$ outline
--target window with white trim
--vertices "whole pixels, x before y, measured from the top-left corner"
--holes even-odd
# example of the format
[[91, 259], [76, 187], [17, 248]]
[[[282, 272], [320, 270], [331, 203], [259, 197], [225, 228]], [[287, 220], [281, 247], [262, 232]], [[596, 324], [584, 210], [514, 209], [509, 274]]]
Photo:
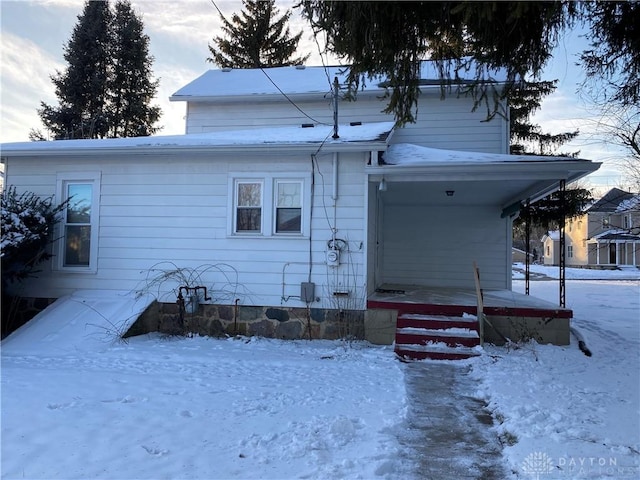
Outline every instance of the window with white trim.
[[251, 176], [245, 176], [241, 172], [229, 174], [229, 198], [233, 200], [229, 204], [229, 213], [228, 234], [232, 236], [244, 236], [281, 237], [297, 238], [310, 235], [310, 223], [308, 217], [310, 212], [307, 206], [311, 205], [310, 186], [311, 178], [310, 174], [290, 173], [281, 172], [277, 174], [265, 173], [258, 178]]
[[254, 233], [252, 234], [262, 233], [263, 189], [263, 182], [252, 180], [237, 180], [235, 183], [235, 211], [234, 232], [239, 234], [246, 233]]
[[302, 181], [296, 180], [275, 180], [275, 211], [274, 220], [275, 218], [274, 231], [277, 234], [298, 234], [302, 233], [302, 199], [303, 185]]
[[57, 267], [62, 270], [86, 272], [94, 272], [97, 268], [97, 245], [99, 201], [99, 174], [93, 174], [78, 176], [70, 176], [65, 174], [58, 177], [58, 192], [62, 201], [68, 201], [60, 222], [61, 232], [57, 257]]
[[567, 254], [568, 258], [573, 258], [573, 247], [574, 246], [570, 245], [568, 246], [567, 247]]

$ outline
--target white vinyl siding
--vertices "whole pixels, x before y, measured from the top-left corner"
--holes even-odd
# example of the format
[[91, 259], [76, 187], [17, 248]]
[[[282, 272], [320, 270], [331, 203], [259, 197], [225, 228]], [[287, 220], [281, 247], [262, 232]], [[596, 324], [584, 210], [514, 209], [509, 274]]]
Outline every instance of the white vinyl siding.
[[[45, 265], [36, 278], [26, 280], [24, 295], [55, 298], [79, 289], [138, 291], [150, 288], [161, 301], [174, 302], [176, 284], [150, 285], [150, 279], [161, 272], [178, 268], [207, 270], [201, 279], [204, 285], [213, 285], [215, 303], [232, 304], [239, 297], [240, 305], [305, 306], [299, 299], [301, 282], [314, 281], [317, 294], [324, 298], [313, 307], [331, 308], [326, 292], [331, 288], [327, 273], [356, 278], [353, 282], [360, 287], [364, 284], [363, 244], [366, 225], [364, 219], [364, 153], [340, 154], [339, 198], [336, 202], [336, 223], [332, 197], [332, 155], [318, 155], [316, 167], [316, 189], [311, 191], [311, 162], [307, 155], [264, 156], [231, 154], [183, 156], [175, 153], [157, 157], [119, 157], [35, 159], [29, 158], [9, 159], [9, 182], [21, 191], [33, 191], [43, 196], [53, 195], [59, 173], [77, 180], [75, 173], [89, 163], [100, 172], [99, 228], [94, 230], [98, 237], [93, 245], [98, 251], [95, 275], [78, 275], [72, 271], [63, 275]], [[263, 181], [263, 235], [234, 235], [232, 231], [233, 187], [235, 179]], [[301, 182], [301, 233], [274, 234], [274, 187], [279, 182]], [[351, 262], [329, 272], [325, 264], [325, 253], [335, 224], [339, 236], [348, 240], [351, 251], [344, 256]], [[364, 298], [352, 299], [361, 303], [363, 307]]]
[[384, 226], [382, 236], [382, 282], [386, 284], [401, 284], [474, 289], [473, 266], [474, 261], [480, 267], [482, 288], [508, 289], [505, 278], [507, 267], [505, 224], [506, 220], [500, 217], [501, 209], [489, 206], [435, 207], [408, 205], [384, 207]]
[[[438, 92], [431, 91], [420, 96], [416, 123], [395, 130], [390, 143], [409, 143], [436, 148], [493, 153], [508, 153], [508, 121], [497, 115], [492, 121], [486, 122], [486, 110], [480, 108], [472, 112], [472, 99], [450, 95], [443, 101]], [[285, 100], [278, 102], [248, 102], [235, 104], [227, 103], [190, 102], [187, 109], [187, 133], [202, 133], [216, 131], [237, 130], [278, 126], [298, 126], [311, 123], [333, 124], [332, 104], [328, 99], [320, 97], [317, 101], [302, 101], [296, 103], [300, 111]], [[338, 115], [340, 125], [355, 122], [369, 123], [394, 120], [393, 116], [382, 112], [386, 105], [385, 100], [372, 95], [360, 95], [354, 102], [340, 101]]]

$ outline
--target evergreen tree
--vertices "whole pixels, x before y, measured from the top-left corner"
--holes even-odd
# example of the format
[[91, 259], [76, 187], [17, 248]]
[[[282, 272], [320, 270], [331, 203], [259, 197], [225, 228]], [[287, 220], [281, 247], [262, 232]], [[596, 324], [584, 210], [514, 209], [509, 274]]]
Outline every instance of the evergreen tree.
[[65, 72], [57, 72], [52, 78], [60, 104], [57, 108], [43, 103], [38, 111], [43, 123], [55, 139], [72, 138], [104, 138], [107, 134], [107, 88], [109, 73], [110, 29], [111, 15], [107, 1], [87, 1], [75, 27], [71, 38], [65, 47], [64, 58], [69, 63]]
[[[159, 107], [151, 107], [150, 103], [157, 90], [158, 82], [150, 80], [152, 59], [148, 54], [148, 37], [144, 35], [142, 22], [133, 12], [128, 0], [117, 1], [115, 17], [111, 12], [108, 0], [87, 1], [65, 49], [64, 57], [68, 64], [67, 69], [52, 76], [59, 102], [58, 107], [42, 103], [38, 112], [43, 123], [54, 139], [87, 138], [98, 138], [148, 135], [158, 131], [153, 126], [161, 116]], [[33, 140], [43, 140], [45, 135], [36, 130], [32, 130], [29, 137]]]
[[586, 89], [591, 89], [593, 98], [599, 98], [605, 102], [613, 102], [622, 106], [638, 106], [640, 102], [640, 1], [600, 1], [598, 2], [584, 2], [582, 13], [584, 20], [591, 25], [590, 48], [582, 53], [581, 60], [587, 75], [587, 81], [582, 85]]
[[[509, 100], [510, 110], [510, 153], [522, 155], [557, 155], [575, 157], [577, 153], [568, 154], [558, 153], [557, 149], [578, 135], [578, 131], [551, 134], [542, 132], [539, 125], [531, 123], [531, 115], [540, 108], [542, 98], [555, 90], [556, 81], [524, 82], [521, 87], [513, 90]], [[558, 228], [562, 217], [568, 218], [578, 216], [592, 200], [591, 192], [582, 187], [566, 188], [563, 196], [556, 192], [528, 206], [522, 205], [519, 217], [514, 221], [513, 236], [513, 243], [516, 248], [532, 251], [531, 245], [526, 246], [526, 224], [528, 219], [530, 229], [533, 234], [530, 238], [536, 244], [547, 231]]]
[[206, 58], [208, 62], [214, 63], [223, 68], [255, 68], [284, 66], [302, 64], [308, 59], [309, 55], [294, 57], [302, 32], [292, 36], [287, 25], [292, 12], [288, 11], [278, 18], [279, 11], [275, 5], [275, 0], [242, 0], [243, 8], [239, 16], [235, 12], [229, 22], [218, 9], [223, 24], [222, 29], [227, 38], [217, 37], [213, 38], [215, 46], [209, 45], [211, 57]]
[[558, 155], [575, 157], [577, 153], [556, 153], [557, 148], [577, 137], [579, 133], [577, 130], [558, 134], [543, 133], [539, 125], [531, 123], [531, 115], [541, 107], [541, 101], [543, 97], [548, 95], [555, 91], [557, 81], [540, 81], [538, 82], [524, 82], [517, 88], [513, 89], [509, 98], [510, 130], [510, 153], [521, 155], [531, 154], [536, 155]]
[[128, 0], [116, 2], [113, 26], [112, 54], [113, 72], [110, 81], [109, 96], [110, 100], [109, 137], [123, 137], [146, 136], [156, 132], [160, 129], [153, 126], [160, 118], [160, 108], [149, 104], [157, 92], [159, 80], [151, 81], [151, 66], [154, 58], [149, 55], [149, 38], [143, 31], [143, 23], [134, 13]]
[[[394, 114], [399, 125], [413, 121], [419, 90], [419, 61], [430, 58], [439, 64], [442, 84], [450, 84], [467, 59], [474, 59], [476, 83], [470, 91], [475, 97], [477, 104], [484, 103], [491, 107], [490, 115], [497, 111], [498, 103], [491, 100], [511, 96], [511, 90], [523, 81], [538, 78], [564, 30], [581, 21], [590, 26], [594, 47], [582, 59], [591, 78], [604, 77], [612, 83], [614, 95], [637, 105], [640, 70], [640, 3], [636, 1], [615, 2], [523, 1], [460, 2], [456, 1], [436, 2], [422, 1], [398, 2], [301, 0], [303, 14], [310, 22], [315, 32], [322, 31], [328, 38], [327, 50], [350, 63], [349, 81], [353, 85], [368, 75], [380, 75], [391, 79], [387, 111]], [[481, 82], [496, 69], [504, 69], [507, 81], [503, 90], [497, 93], [491, 83]]]

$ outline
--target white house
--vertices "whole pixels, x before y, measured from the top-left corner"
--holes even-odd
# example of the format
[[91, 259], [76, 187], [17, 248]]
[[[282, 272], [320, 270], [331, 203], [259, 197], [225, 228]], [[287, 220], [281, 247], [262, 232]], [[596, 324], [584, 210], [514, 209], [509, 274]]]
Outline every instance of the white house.
[[[217, 311], [224, 328], [258, 312], [244, 328], [248, 332], [288, 336], [333, 336], [327, 315], [374, 310], [372, 300], [378, 295], [413, 287], [474, 292], [473, 262], [480, 267], [484, 292], [511, 290], [511, 223], [522, 201], [533, 201], [557, 189], [561, 180], [572, 182], [599, 168], [599, 163], [566, 157], [508, 156], [508, 114], [486, 122], [486, 110], [472, 111], [472, 99], [453, 91], [443, 92], [425, 66], [416, 124], [394, 129], [393, 117], [384, 113], [383, 86], [370, 80], [354, 101], [333, 100], [334, 77], [342, 81], [341, 68], [287, 67], [258, 70], [210, 70], [174, 94], [170, 100], [186, 102], [186, 135], [118, 139], [15, 143], [1, 145], [7, 185], [62, 200], [74, 196], [60, 229], [53, 262], [37, 277], [25, 283], [25, 296], [56, 298], [77, 289], [132, 291], [152, 287], [161, 302], [174, 304], [180, 286], [208, 286], [212, 300], [198, 301], [236, 308]], [[185, 269], [194, 274], [191, 285], [159, 280], [162, 271]], [[283, 326], [300, 319], [294, 330]]]

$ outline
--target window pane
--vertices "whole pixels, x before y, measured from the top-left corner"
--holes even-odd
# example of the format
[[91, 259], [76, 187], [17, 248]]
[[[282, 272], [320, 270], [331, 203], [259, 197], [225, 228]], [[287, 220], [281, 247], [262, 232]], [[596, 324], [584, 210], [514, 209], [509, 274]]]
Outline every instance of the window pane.
[[92, 185], [90, 184], [70, 184], [68, 187], [68, 196], [70, 200], [67, 207], [67, 223], [90, 223], [91, 213]]
[[282, 182], [278, 184], [278, 188], [277, 207], [301, 207], [301, 185], [299, 182], [291, 183], [286, 183]]
[[89, 266], [90, 254], [90, 240], [91, 226], [73, 226], [69, 225], [65, 227], [65, 239], [64, 266]]
[[237, 208], [236, 231], [241, 232], [261, 232], [261, 208]]
[[301, 208], [278, 208], [276, 212], [276, 232], [301, 232]]
[[254, 207], [261, 206], [261, 183], [238, 183], [238, 206], [245, 207]]

